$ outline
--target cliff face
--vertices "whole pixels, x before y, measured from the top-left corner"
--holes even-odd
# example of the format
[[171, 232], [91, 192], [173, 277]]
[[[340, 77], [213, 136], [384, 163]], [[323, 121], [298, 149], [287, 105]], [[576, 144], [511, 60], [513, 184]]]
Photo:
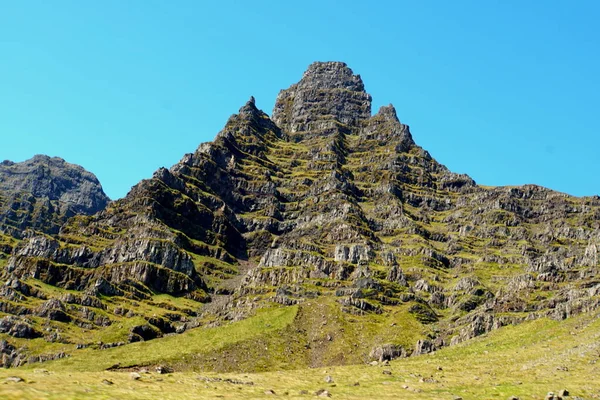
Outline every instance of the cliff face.
[[[14, 282], [32, 277], [62, 288], [86, 291], [91, 295], [108, 295], [144, 299], [157, 291], [211, 303], [199, 309], [211, 321], [243, 318], [262, 306], [300, 304], [308, 314], [316, 304], [336, 304], [345, 319], [368, 318], [374, 326], [392, 316], [415, 332], [401, 337], [390, 335], [384, 323], [361, 347], [366, 355], [378, 341], [395, 340], [393, 347], [375, 348], [373, 354], [418, 354], [474, 337], [500, 326], [542, 316], [560, 318], [599, 307], [600, 197], [577, 198], [536, 186], [490, 188], [478, 186], [470, 177], [450, 172], [415, 143], [408, 126], [400, 122], [391, 104], [371, 115], [371, 96], [366, 93], [361, 79], [342, 62], [313, 63], [298, 83], [280, 93], [271, 117], [256, 108], [253, 98], [232, 116], [213, 142], [202, 144], [170, 169], [159, 169], [152, 178], [139, 183], [128, 195], [94, 215], [70, 218], [54, 238], [33, 237], [16, 247], [3, 275]], [[91, 209], [99, 203], [90, 199], [80, 201]]]
[[47, 233], [56, 234], [63, 223], [70, 217], [80, 214], [91, 215], [105, 208], [109, 201], [96, 177], [91, 173], [76, 165], [70, 164], [59, 158], [51, 158], [40, 154], [31, 159], [20, 163], [4, 161], [0, 164], [0, 229], [12, 234], [18, 235], [24, 230], [29, 228]]

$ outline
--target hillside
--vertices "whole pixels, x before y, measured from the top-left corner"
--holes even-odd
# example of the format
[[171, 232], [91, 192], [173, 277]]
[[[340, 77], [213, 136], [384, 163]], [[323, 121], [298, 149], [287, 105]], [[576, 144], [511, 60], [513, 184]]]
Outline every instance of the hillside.
[[[600, 305], [599, 247], [600, 243], [600, 197], [578, 198], [533, 185], [518, 187], [482, 187], [465, 175], [454, 174], [415, 143], [409, 126], [401, 123], [391, 104], [372, 114], [370, 97], [361, 79], [342, 62], [312, 63], [298, 83], [280, 92], [271, 116], [256, 108], [253, 97], [229, 120], [213, 142], [203, 144], [169, 169], [162, 168], [132, 188], [125, 198], [113, 202], [93, 215], [73, 215], [58, 229], [45, 230], [31, 225], [39, 233], [10, 239], [10, 258], [0, 263], [5, 284], [0, 290], [2, 365], [17, 366], [57, 358], [99, 357], [122, 354], [109, 360], [124, 369], [140, 363], [167, 362], [174, 370], [259, 371], [354, 364], [418, 355], [465, 342], [502, 327], [539, 319], [560, 321], [583, 313], [591, 315]], [[274, 336], [267, 321], [247, 332], [248, 338], [228, 347], [205, 349], [192, 359], [182, 351], [162, 359], [138, 359], [134, 342], [151, 341], [166, 346], [184, 335], [204, 335], [206, 329], [249, 321], [276, 311], [285, 318]]]

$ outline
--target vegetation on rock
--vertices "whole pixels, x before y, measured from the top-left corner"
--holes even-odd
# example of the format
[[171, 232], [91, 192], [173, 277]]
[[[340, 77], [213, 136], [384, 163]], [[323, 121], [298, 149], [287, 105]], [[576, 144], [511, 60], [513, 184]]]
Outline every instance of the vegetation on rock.
[[[342, 62], [313, 63], [298, 83], [280, 93], [271, 117], [256, 108], [253, 97], [231, 118], [212, 143], [204, 143], [169, 169], [162, 168], [134, 187], [126, 197], [101, 207], [93, 215], [82, 209], [57, 214], [51, 223], [26, 225], [38, 232], [23, 236], [6, 229], [0, 237], [0, 269], [5, 285], [0, 288], [2, 365], [17, 366], [54, 358], [53, 368], [99, 373], [103, 370], [163, 364], [177, 371], [262, 371], [357, 364], [435, 352], [449, 345], [462, 345], [441, 351], [430, 360], [459, 362], [464, 356], [479, 366], [473, 355], [489, 343], [507, 348], [494, 348], [496, 363], [519, 352], [506, 335], [528, 335], [536, 329], [563, 329], [557, 322], [576, 315], [592, 327], [600, 301], [599, 261], [600, 231], [600, 197], [578, 198], [533, 185], [518, 187], [482, 187], [465, 175], [452, 173], [416, 144], [408, 126], [400, 122], [391, 104], [371, 115], [371, 96], [366, 93], [361, 79]], [[418, 368], [422, 378], [430, 366], [422, 359], [395, 365], [415, 389], [407, 368]], [[39, 221], [37, 208], [26, 208], [31, 214], [19, 210], [21, 221]], [[0, 211], [7, 204], [18, 197], [0, 190]], [[2, 211], [2, 224], [17, 228], [13, 214]], [[489, 342], [472, 339], [504, 327]], [[461, 394], [460, 383], [451, 382], [455, 394]], [[486, 390], [474, 389], [478, 395], [490, 395]], [[516, 394], [525, 393], [505, 382]], [[444, 381], [433, 372], [433, 381]], [[93, 368], [84, 360], [95, 359]]]

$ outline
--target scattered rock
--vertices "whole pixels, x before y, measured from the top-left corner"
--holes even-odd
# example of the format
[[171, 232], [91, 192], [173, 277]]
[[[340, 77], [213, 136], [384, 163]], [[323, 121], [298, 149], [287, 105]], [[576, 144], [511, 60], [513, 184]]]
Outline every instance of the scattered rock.
[[130, 374], [130, 378], [133, 380], [137, 380], [141, 379], [141, 375], [139, 373], [135, 372], [131, 372]]
[[569, 396], [569, 391], [567, 389], [563, 389], [561, 390], [560, 390], [558, 394], [560, 398], [561, 397], [565, 397]]
[[165, 374], [173, 372], [169, 367], [160, 365], [155, 368], [155, 369], [158, 374]]
[[109, 380], [105, 379], [103, 379], [102, 382], [103, 384], [108, 385], [113, 385], [113, 382]]
[[48, 370], [44, 369], [36, 369], [35, 368], [34, 373], [39, 374], [49, 375], [51, 373]]
[[30, 339], [42, 336], [42, 335], [30, 326], [31, 321], [26, 321], [14, 316], [10, 315], [4, 317], [0, 319], [0, 333], [6, 333], [13, 337], [20, 338], [25, 338]]
[[327, 390], [323, 389], [320, 389], [315, 392], [316, 397], [317, 396], [322, 397], [331, 397], [331, 395]]
[[5, 382], [12, 382], [17, 383], [26, 381], [22, 378], [17, 376], [10, 376], [5, 379]]
[[381, 372], [385, 375], [392, 375], [392, 372], [388, 370], [384, 370]]
[[266, 395], [276, 395], [275, 391], [274, 391], [270, 389], [269, 390], [265, 390], [264, 393]]
[[333, 378], [329, 375], [325, 377], [325, 382], [328, 383], [332, 383], [334, 382]]

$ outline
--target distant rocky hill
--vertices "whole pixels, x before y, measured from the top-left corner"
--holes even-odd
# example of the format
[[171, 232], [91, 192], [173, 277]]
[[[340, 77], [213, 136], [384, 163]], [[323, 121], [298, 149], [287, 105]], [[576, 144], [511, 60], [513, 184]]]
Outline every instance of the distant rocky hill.
[[[71, 217], [58, 231], [59, 222], [32, 224], [40, 219], [34, 213], [10, 217], [16, 228], [48, 226], [55, 237], [37, 236], [18, 243], [2, 275], [14, 288], [5, 292], [4, 313], [47, 317], [59, 309], [72, 322], [86, 319], [81, 302], [62, 299], [38, 309], [23, 304], [24, 299], [49, 302], [31, 290], [32, 278], [60, 289], [72, 289], [103, 300], [95, 304], [100, 311], [109, 297], [139, 308], [131, 315], [145, 315], [138, 302], [152, 302], [158, 293], [180, 296], [198, 302], [194, 319], [173, 317], [173, 310], [121, 333], [123, 341], [147, 339], [199, 325], [213, 325], [250, 316], [262, 308], [297, 305], [301, 308], [287, 344], [307, 343], [300, 357], [307, 366], [364, 361], [368, 357], [387, 358], [424, 353], [478, 336], [498, 327], [540, 317], [564, 318], [600, 306], [600, 197], [577, 198], [534, 185], [492, 188], [479, 186], [468, 176], [453, 173], [415, 143], [409, 127], [401, 122], [391, 104], [371, 115], [371, 99], [359, 77], [342, 62], [312, 63], [299, 82], [280, 92], [271, 117], [256, 108], [253, 97], [231, 118], [213, 142], [205, 143], [169, 169], [161, 169], [134, 187], [128, 195], [94, 215]], [[99, 188], [89, 176], [80, 190], [53, 196], [72, 200], [83, 210], [104, 209]], [[108, 314], [99, 327], [121, 317]], [[74, 340], [57, 322], [66, 342]]]
[[91, 173], [76, 165], [70, 164], [59, 158], [37, 155], [31, 159], [20, 163], [4, 161], [0, 164], [0, 229], [11, 234], [20, 235], [24, 230], [29, 228], [47, 233], [54, 234], [58, 233], [60, 226], [70, 217], [80, 214], [91, 215], [105, 208], [109, 201], [96, 177]]

